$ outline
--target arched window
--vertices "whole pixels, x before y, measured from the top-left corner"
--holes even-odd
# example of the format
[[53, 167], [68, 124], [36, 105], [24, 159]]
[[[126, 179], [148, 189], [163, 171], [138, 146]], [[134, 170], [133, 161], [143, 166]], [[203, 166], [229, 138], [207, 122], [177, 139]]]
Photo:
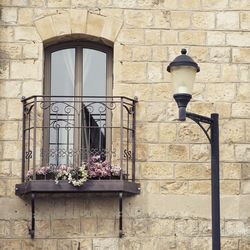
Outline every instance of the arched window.
[[79, 165], [91, 155], [96, 155], [105, 158], [107, 150], [110, 144], [111, 132], [108, 131], [107, 125], [111, 118], [108, 111], [103, 104], [108, 96], [112, 96], [112, 48], [92, 42], [84, 42], [80, 41], [61, 44], [47, 47], [45, 51], [45, 66], [44, 93], [47, 102], [51, 106], [45, 113], [43, 139], [43, 163], [57, 166], [62, 164], [71, 165]]

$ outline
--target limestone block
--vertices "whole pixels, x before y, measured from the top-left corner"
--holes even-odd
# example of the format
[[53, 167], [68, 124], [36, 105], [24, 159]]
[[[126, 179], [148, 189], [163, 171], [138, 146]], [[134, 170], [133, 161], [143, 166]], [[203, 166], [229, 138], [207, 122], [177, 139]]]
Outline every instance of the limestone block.
[[94, 238], [93, 241], [93, 250], [103, 250], [107, 249], [112, 250], [117, 250], [118, 248], [118, 239], [116, 238]]
[[54, 25], [54, 29], [56, 34], [56, 36], [67, 35], [67, 34], [71, 34], [71, 26], [69, 13], [65, 12], [61, 13], [58, 14], [52, 16], [52, 20]]
[[248, 121], [246, 121], [246, 141], [249, 142], [250, 142], [250, 126], [248, 126]]
[[161, 219], [154, 218], [148, 220], [148, 232], [149, 236], [172, 236], [172, 235], [174, 231], [175, 222], [174, 219], [165, 219], [159, 218]]
[[184, 181], [161, 181], [160, 184], [160, 192], [163, 194], [186, 194], [188, 191], [188, 182]]
[[160, 186], [159, 181], [143, 181], [144, 186], [141, 188], [144, 192], [145, 190], [145, 193], [160, 193]]
[[0, 46], [0, 58], [7, 59], [16, 59], [21, 57], [22, 51], [22, 46], [18, 44], [5, 43], [1, 43]]
[[250, 194], [250, 181], [249, 180], [245, 180], [241, 182], [241, 193], [244, 194]]
[[161, 30], [161, 44], [173, 44], [173, 45], [177, 44], [178, 40], [178, 32], [173, 30]]
[[249, 63], [250, 59], [250, 49], [248, 48], [244, 48], [240, 49], [233, 49], [233, 54], [232, 58], [233, 62], [238, 63]]
[[36, 21], [35, 20], [35, 25], [38, 32], [42, 40], [44, 41], [50, 38], [55, 37], [56, 37], [56, 33], [52, 19], [51, 15], [46, 17], [42, 18]]
[[148, 63], [147, 72], [147, 77], [150, 82], [161, 82], [163, 77], [163, 67], [162, 63]]
[[179, 34], [179, 41], [181, 44], [198, 45], [205, 45], [206, 41], [206, 32], [200, 31], [180, 31]]
[[23, 58], [28, 59], [35, 59], [39, 57], [39, 50], [41, 49], [42, 45], [41, 43], [37, 44], [30, 43], [28, 44], [24, 44], [23, 47]]
[[240, 120], [224, 120], [220, 122], [220, 131], [221, 131], [220, 136], [220, 140], [223, 144], [224, 143], [240, 142], [244, 141], [245, 135], [245, 126], [244, 121]]
[[17, 140], [18, 134], [18, 122], [10, 121], [11, 122], [3, 121], [5, 122], [0, 122], [0, 140]]
[[44, 7], [45, 6], [45, 2], [42, 0], [31, 0], [30, 5], [33, 7]]
[[239, 66], [240, 76], [240, 81], [248, 82], [250, 81], [249, 66], [247, 65], [241, 65]]
[[0, 114], [0, 119], [2, 120], [6, 119], [7, 109], [7, 103], [5, 99], [0, 99], [0, 107], [1, 105]]
[[9, 26], [1, 26], [0, 29], [0, 41], [3, 42], [10, 42], [14, 41], [14, 28]]
[[145, 44], [148, 45], [156, 45], [160, 44], [161, 39], [160, 34], [161, 34], [160, 30], [156, 30], [150, 29], [151, 30], [146, 30], [145, 33]]
[[87, 34], [92, 35], [97, 37], [101, 37], [101, 36], [105, 21], [105, 17], [102, 16], [89, 13], [88, 12], [87, 19]]
[[215, 104], [215, 109], [218, 114], [219, 112], [219, 117], [222, 118], [230, 118], [231, 116], [231, 103], [219, 103]]
[[207, 220], [200, 220], [199, 223], [199, 233], [202, 235], [211, 235], [212, 229], [211, 221]]
[[110, 18], [112, 17], [107, 17], [105, 20], [101, 35], [101, 37], [102, 37], [109, 40], [113, 42], [115, 41], [118, 35], [123, 24], [123, 22], [118, 19]]
[[197, 62], [197, 63], [204, 62], [208, 62], [209, 60], [209, 50], [208, 48], [200, 47], [191, 47], [189, 50], [190, 55], [192, 55], [193, 60]]
[[192, 10], [194, 9], [198, 9], [200, 8], [200, 4], [201, 4], [199, 0], [194, 0], [190, 1], [182, 1], [179, 3], [179, 7], [185, 9], [189, 10], [192, 9]]
[[250, 249], [250, 240], [248, 239], [241, 239], [239, 242], [239, 249], [248, 250]]
[[54, 219], [52, 225], [52, 235], [57, 236], [63, 235], [65, 236], [69, 236], [71, 237], [79, 235], [80, 231], [80, 223], [79, 219]]
[[248, 0], [230, 0], [229, 3], [230, 8], [238, 10], [245, 10], [250, 9], [250, 4]]
[[[141, 243], [138, 241], [140, 240], [136, 241], [135, 242], [134, 238], [130, 238], [126, 237], [119, 240], [119, 248], [117, 249], [124, 250], [131, 249], [136, 250], [140, 250], [141, 248]], [[127, 236], [127, 233], [126, 234]]]
[[[29, 239], [27, 240], [22, 240], [22, 250], [38, 250], [42, 249], [57, 250], [57, 240], [55, 239], [37, 239], [34, 241]], [[61, 249], [63, 249], [62, 247]]]
[[211, 194], [211, 183], [210, 181], [206, 181], [202, 180], [203, 181], [190, 181], [189, 184], [189, 193], [194, 194], [208, 195]]
[[[115, 95], [122, 96], [127, 96], [131, 97], [134, 96], [134, 92], [133, 85], [129, 84], [119, 84], [119, 85], [117, 84], [113, 90], [113, 94]], [[117, 109], [116, 111], [116, 115], [119, 116], [118, 111]], [[118, 118], [115, 120], [118, 121]]]
[[250, 28], [250, 13], [248, 12], [241, 12], [240, 15], [240, 25], [241, 29], [249, 30]]
[[221, 1], [213, 0], [202, 0], [202, 8], [207, 9], [216, 10], [221, 9], [223, 10], [228, 7], [228, 0], [219, 0]]
[[249, 102], [250, 98], [250, 84], [248, 83], [244, 83], [246, 84], [240, 84], [237, 89], [236, 101], [237, 100], [239, 102]]
[[150, 61], [152, 56], [151, 57], [152, 51], [150, 46], [137, 46], [132, 49], [132, 57], [133, 61]]
[[211, 116], [209, 115], [214, 112], [214, 108], [213, 103], [209, 102], [194, 102], [192, 103], [191, 101], [190, 106], [190, 110], [192, 110], [192, 112], [200, 114], [207, 116]]
[[221, 249], [224, 250], [231, 250], [238, 249], [239, 241], [238, 239], [228, 238], [221, 238]]
[[190, 158], [192, 161], [207, 162], [210, 158], [210, 145], [204, 144], [192, 144], [190, 147]]
[[148, 156], [148, 144], [141, 144], [137, 143], [136, 146], [136, 160], [139, 161], [146, 161]]
[[30, 27], [20, 26], [15, 28], [14, 33], [15, 34], [14, 37], [16, 41], [40, 41], [40, 39], [36, 29], [34, 27]]
[[[201, 131], [199, 127], [195, 124], [185, 123], [181, 123], [183, 124], [179, 124], [178, 129], [178, 141], [184, 143], [195, 142], [202, 141], [200, 140], [205, 141], [206, 139], [206, 138], [201, 136], [200, 131]], [[201, 139], [204, 138], [203, 140]]]
[[32, 60], [21, 60], [19, 61], [12, 61], [10, 67], [10, 73], [11, 79], [34, 79], [38, 80], [42, 78], [42, 67], [41, 62]]
[[21, 153], [21, 143], [13, 141], [5, 141], [3, 145], [3, 159], [21, 159], [22, 154]]
[[[130, 61], [132, 57], [132, 49], [133, 47], [129, 45], [120, 44], [119, 42], [115, 42], [114, 45], [114, 61], [116, 62], [126, 60]], [[134, 61], [136, 61], [135, 59]]]
[[125, 23], [128, 25], [134, 26], [138, 28], [144, 28], [149, 27], [153, 25], [153, 15], [152, 11], [148, 10], [125, 10], [124, 17]]
[[141, 163], [141, 174], [144, 179], [172, 179], [173, 177], [173, 168], [172, 164], [161, 162], [144, 162], [146, 163]]
[[218, 47], [216, 48], [211, 48], [210, 51], [210, 60], [213, 62], [223, 63], [227, 63], [228, 61], [228, 64], [231, 60], [231, 52], [230, 48], [224, 48]]
[[6, 185], [6, 181], [2, 179], [0, 181], [0, 197], [6, 196], [7, 191], [6, 188], [7, 188]]
[[154, 46], [156, 47], [152, 47], [152, 60], [155, 61], [163, 61], [165, 62], [168, 58], [168, 52], [167, 47], [163, 46], [162, 47]]
[[221, 44], [221, 46], [225, 45], [226, 40], [226, 36], [224, 32], [220, 31], [208, 31], [207, 34], [207, 44], [210, 45], [220, 46]]
[[187, 145], [177, 144], [173, 144], [171, 145], [167, 145], [166, 150], [167, 148], [167, 160], [170, 161], [184, 161], [188, 159], [189, 157], [189, 150]]
[[147, 65], [146, 63], [138, 62], [124, 62], [122, 63], [117, 63], [115, 66], [115, 81], [127, 81], [131, 83], [132, 82], [136, 82], [138, 83], [147, 81], [146, 80], [146, 69]]
[[[170, 84], [162, 83], [155, 83], [157, 84], [153, 84], [152, 89], [152, 93], [151, 91], [152, 96], [152, 100], [164, 101], [168, 101], [171, 100], [172, 102], [172, 86]], [[148, 100], [150, 100], [149, 98]]]
[[36, 220], [36, 238], [49, 238], [51, 234], [50, 225], [50, 221], [48, 220]]
[[202, 246], [202, 249], [207, 250], [213, 249], [212, 248], [212, 241], [211, 237], [206, 238], [204, 237], [196, 237], [198, 238], [193, 237], [191, 240], [191, 248], [189, 249], [196, 250], [200, 250]]
[[222, 180], [221, 183], [220, 190], [221, 194], [230, 195], [239, 195], [240, 193], [240, 181], [238, 180]]
[[20, 8], [18, 11], [18, 23], [22, 25], [28, 25], [32, 24], [33, 20], [33, 9], [29, 8]]
[[239, 163], [223, 163], [222, 165], [223, 179], [240, 179], [241, 177], [241, 164]]
[[113, 0], [113, 5], [114, 7], [125, 8], [131, 8], [131, 9], [135, 7], [136, 7], [137, 3], [133, 0], [123, 1], [117, 0]]
[[21, 119], [22, 117], [22, 105], [20, 101], [20, 99], [8, 99], [7, 102], [7, 119]]
[[4, 238], [5, 237], [10, 235], [10, 230], [11, 226], [9, 221], [5, 220], [1, 220], [0, 223], [0, 236]]
[[233, 161], [235, 160], [234, 151], [234, 145], [230, 144], [224, 144], [220, 143], [220, 161], [224, 161], [228, 162], [229, 161]]
[[22, 220], [15, 220], [12, 224], [12, 232], [14, 236], [15, 234], [15, 237], [28, 237], [27, 222], [28, 221]]
[[148, 159], [149, 163], [151, 161], [165, 161], [166, 159], [166, 149], [165, 145], [157, 144], [149, 144], [148, 147]]
[[[113, 17], [115, 17], [122, 20], [124, 19], [124, 13], [123, 9], [106, 8], [105, 8], [101, 9], [101, 14], [108, 17], [108, 16]], [[104, 1], [102, 2], [108, 1], [110, 0], [100, 0], [98, 1]]]
[[[250, 32], [240, 32], [234, 33], [236, 32], [231, 32], [226, 35], [226, 44], [228, 45], [240, 47], [243, 46], [248, 46], [248, 45], [250, 42]], [[238, 60], [234, 61], [234, 54], [238, 55], [241, 53], [242, 53], [242, 57], [245, 57], [247, 52], [248, 51], [249, 51], [249, 48], [241, 48], [239, 49], [233, 49], [233, 62], [239, 62], [237, 61]], [[249, 55], [248, 56], [248, 61], [249, 63]], [[246, 62], [245, 61], [241, 61], [244, 62]], [[246, 60], [247, 60], [247, 58], [245, 59]], [[244, 55], [243, 53], [244, 51]], [[249, 52], [247, 53], [249, 54]]]
[[4, 239], [0, 241], [0, 249], [5, 250], [19, 250], [23, 249], [21, 247], [21, 242], [20, 240], [12, 239]]
[[239, 29], [239, 13], [237, 12], [221, 12], [216, 15], [217, 19], [217, 26], [216, 24], [217, 29], [232, 30], [237, 29], [235, 30]]
[[250, 114], [250, 104], [248, 103], [233, 103], [232, 106], [232, 117], [239, 118], [249, 118]]
[[201, 30], [214, 29], [215, 27], [215, 14], [211, 12], [193, 12], [191, 19], [192, 27], [196, 29], [203, 29]]
[[71, 32], [69, 33], [85, 33], [86, 31], [87, 12], [87, 10], [84, 10], [72, 9], [70, 11], [70, 17], [71, 25], [70, 23], [71, 28]]
[[159, 126], [159, 142], [164, 143], [168, 143], [177, 141], [176, 140], [177, 133], [176, 130], [176, 124], [174, 123], [160, 123]]
[[146, 116], [148, 121], [160, 121], [164, 122], [166, 119], [166, 107], [165, 103], [155, 102], [153, 103], [148, 104], [148, 106], [146, 110]]
[[238, 66], [234, 64], [223, 64], [222, 71], [222, 81], [227, 82], [238, 82], [239, 80], [239, 75]]
[[190, 27], [191, 17], [191, 12], [177, 11], [172, 11], [171, 14], [171, 28], [174, 29], [185, 29]]
[[97, 6], [98, 5], [100, 7], [105, 7], [113, 5], [112, 4], [112, 0], [98, 0]]
[[71, 2], [69, 1], [71, 0], [48, 0], [48, 7], [54, 7], [58, 8], [65, 7], [70, 7]]
[[9, 65], [9, 61], [7, 60], [0, 60], [0, 79], [8, 79], [9, 77], [9, 72], [10, 70]]
[[235, 84], [233, 83], [228, 83], [224, 84], [207, 84], [206, 88], [207, 94], [207, 100], [210, 101], [223, 101], [227, 102], [234, 101], [235, 97]]
[[115, 219], [111, 219], [99, 218], [97, 220], [97, 235], [100, 236], [116, 236], [117, 234], [115, 226]]
[[6, 81], [0, 84], [0, 89], [1, 97], [9, 97], [20, 98], [21, 96], [21, 82], [19, 81]]
[[207, 164], [189, 163], [179, 163], [174, 165], [175, 173], [175, 178], [180, 179], [203, 179], [210, 179], [211, 175], [211, 170], [209, 165]]
[[155, 28], [168, 29], [170, 28], [170, 11], [166, 10], [161, 10], [159, 11], [154, 11], [154, 25], [153, 25]]
[[14, 7], [10, 8], [6, 7], [2, 9], [1, 10], [1, 21], [7, 24], [16, 24], [17, 20], [17, 8], [12, 8]]
[[188, 219], [177, 219], [175, 222], [175, 227], [176, 233], [179, 237], [179, 235], [192, 236], [197, 235], [198, 231], [198, 220]]
[[250, 164], [248, 163], [242, 163], [242, 176], [241, 174], [242, 179], [250, 179]]
[[231, 221], [226, 221], [225, 224], [225, 234], [228, 236], [240, 236], [244, 235], [245, 232], [244, 227], [244, 223], [241, 221], [233, 221], [229, 220]]
[[250, 145], [248, 144], [236, 144], [235, 147], [235, 157], [237, 161], [248, 162], [250, 161]]
[[11, 174], [11, 170], [10, 163], [9, 161], [0, 161], [0, 176], [9, 176]]
[[137, 105], [136, 110], [137, 111], [136, 120], [140, 122], [145, 121], [147, 121], [147, 117], [145, 116], [147, 108], [147, 104], [149, 103], [141, 101], [139, 101], [141, 102]]

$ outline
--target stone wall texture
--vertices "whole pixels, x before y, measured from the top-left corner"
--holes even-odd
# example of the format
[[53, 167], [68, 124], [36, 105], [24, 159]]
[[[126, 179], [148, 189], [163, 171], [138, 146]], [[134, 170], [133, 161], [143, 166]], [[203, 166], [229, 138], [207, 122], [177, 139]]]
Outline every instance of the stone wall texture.
[[[203, 250], [211, 249], [211, 222], [210, 147], [205, 136], [199, 127], [191, 121], [181, 122], [176, 121], [178, 110], [172, 97], [170, 75], [166, 70], [167, 65], [180, 53], [181, 48], [186, 47], [190, 55], [199, 63], [201, 70], [197, 75], [192, 102], [188, 105], [190, 111], [208, 116], [215, 111], [220, 114], [220, 166], [221, 188], [221, 242], [223, 250], [250, 250], [250, 46], [250, 0], [0, 0], [1, 8], [0, 37], [0, 249], [17, 250], [43, 249], [52, 250], [77, 250], [79, 245], [81, 250], [163, 250], [167, 249], [192, 250]], [[36, 211], [36, 239], [31, 241], [27, 228], [31, 217], [30, 202], [15, 195], [14, 185], [21, 182], [22, 114], [20, 100], [22, 96], [41, 94], [43, 89], [44, 53], [43, 44], [75, 33], [94, 36], [114, 45], [114, 95], [137, 96], [139, 100], [137, 116], [137, 141], [136, 179], [141, 183], [141, 195], [124, 198], [124, 224], [125, 236], [120, 240], [118, 236], [118, 200], [111, 197], [87, 196], [44, 196], [37, 200]]]

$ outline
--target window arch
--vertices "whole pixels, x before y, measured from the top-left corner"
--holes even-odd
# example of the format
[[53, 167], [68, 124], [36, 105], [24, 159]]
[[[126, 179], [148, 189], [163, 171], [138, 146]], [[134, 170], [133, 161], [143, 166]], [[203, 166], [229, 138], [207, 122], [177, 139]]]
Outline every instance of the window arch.
[[108, 110], [100, 112], [107, 96], [112, 96], [112, 70], [113, 52], [112, 48], [98, 43], [83, 41], [75, 41], [73, 42], [67, 42], [45, 48], [45, 66], [44, 89], [44, 94], [50, 104], [50, 109], [45, 112], [44, 127], [43, 160], [45, 164], [53, 165], [57, 166], [61, 164], [72, 165], [80, 165], [89, 158], [90, 155], [100, 155], [104, 158], [108, 157], [106, 153], [111, 146], [111, 133], [106, 125], [112, 120]]

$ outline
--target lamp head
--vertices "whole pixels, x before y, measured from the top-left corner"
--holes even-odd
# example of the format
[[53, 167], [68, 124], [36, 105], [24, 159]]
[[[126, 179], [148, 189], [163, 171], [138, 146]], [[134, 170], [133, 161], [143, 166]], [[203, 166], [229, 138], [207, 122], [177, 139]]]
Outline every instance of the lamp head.
[[200, 69], [198, 65], [190, 56], [186, 55], [187, 54], [187, 50], [186, 49], [182, 49], [181, 51], [181, 55], [177, 56], [167, 67], [167, 71], [171, 73], [172, 82], [173, 86], [173, 94], [179, 108], [179, 113], [180, 111], [179, 118], [181, 120], [185, 120], [186, 118], [186, 107], [191, 98], [192, 98], [193, 84], [195, 80], [196, 73], [200, 71]]

